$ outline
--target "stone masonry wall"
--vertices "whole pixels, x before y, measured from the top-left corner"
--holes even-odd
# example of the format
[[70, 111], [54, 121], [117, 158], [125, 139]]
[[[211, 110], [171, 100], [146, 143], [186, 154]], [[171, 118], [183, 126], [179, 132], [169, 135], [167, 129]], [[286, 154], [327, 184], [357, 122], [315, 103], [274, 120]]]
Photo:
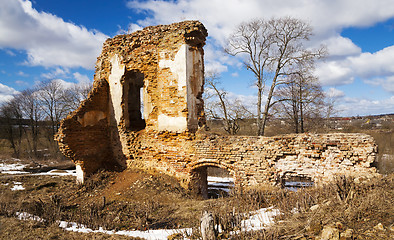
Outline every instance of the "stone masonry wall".
[[364, 134], [347, 134], [343, 133], [331, 134], [294, 134], [271, 137], [227, 136], [208, 135], [199, 133], [195, 134], [184, 134], [163, 132], [152, 134], [142, 133], [138, 136], [133, 137], [133, 144], [130, 144], [130, 152], [133, 160], [128, 160], [128, 165], [145, 169], [156, 169], [178, 178], [184, 186], [194, 189], [198, 193], [204, 192], [200, 183], [205, 181], [198, 176], [205, 174], [199, 171], [208, 166], [224, 168], [233, 175], [236, 185], [247, 186], [255, 186], [261, 184], [278, 184], [283, 177], [294, 176], [308, 177], [317, 184], [331, 181], [334, 176], [341, 175], [375, 175], [376, 169], [370, 166], [374, 162], [377, 151], [377, 147], [372, 137]]

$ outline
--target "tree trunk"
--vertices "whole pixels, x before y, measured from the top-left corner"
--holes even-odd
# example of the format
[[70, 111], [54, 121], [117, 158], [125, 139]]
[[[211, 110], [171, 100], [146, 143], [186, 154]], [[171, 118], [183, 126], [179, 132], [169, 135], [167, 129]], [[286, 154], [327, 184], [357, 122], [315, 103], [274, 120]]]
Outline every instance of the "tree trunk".
[[294, 127], [295, 133], [298, 133], [299, 127], [298, 112], [297, 105], [296, 101], [293, 101], [293, 115]]
[[301, 84], [300, 83], [299, 90], [299, 98], [300, 114], [300, 132], [303, 133], [304, 133], [304, 124], [303, 107], [303, 93]]
[[266, 104], [265, 103], [265, 108], [263, 114], [263, 118], [262, 123], [261, 130], [259, 135], [264, 137], [266, 122], [267, 124], [268, 114], [270, 107], [271, 100], [273, 96], [273, 94], [276, 84], [277, 77], [275, 77], [271, 86], [270, 89]]
[[304, 122], [303, 109], [303, 105], [301, 100], [300, 107], [300, 123], [301, 133], [304, 133]]
[[262, 85], [262, 81], [260, 78], [258, 81], [258, 95], [257, 112], [257, 135], [259, 136], [264, 134], [264, 129], [262, 133], [262, 124], [261, 113], [262, 95], [263, 89]]

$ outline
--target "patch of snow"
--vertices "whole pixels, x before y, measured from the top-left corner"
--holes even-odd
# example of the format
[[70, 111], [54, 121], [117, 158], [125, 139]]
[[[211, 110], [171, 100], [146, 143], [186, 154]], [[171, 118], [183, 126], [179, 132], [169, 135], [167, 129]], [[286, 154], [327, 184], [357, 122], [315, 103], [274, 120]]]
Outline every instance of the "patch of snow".
[[48, 172], [44, 172], [35, 174], [33, 175], [44, 175], [61, 176], [77, 176], [76, 170], [60, 170], [54, 169]]
[[249, 231], [254, 230], [254, 231], [263, 229], [270, 225], [274, 223], [274, 217], [280, 213], [278, 209], [274, 209], [273, 207], [268, 207], [270, 208], [263, 208], [256, 211], [255, 211], [253, 215], [247, 219], [242, 221], [241, 223], [242, 227], [242, 231]]
[[[105, 230], [101, 227], [97, 230], [93, 230], [81, 224], [73, 222], [59, 221], [59, 227], [64, 229], [68, 231], [80, 232], [85, 233], [98, 233], [123, 235], [132, 237], [136, 237], [143, 238], [149, 240], [167, 240], [168, 236], [177, 233], [185, 233], [191, 236], [192, 230], [191, 228], [177, 229], [161, 229], [157, 230], [137, 231], [121, 231]], [[23, 220], [33, 220], [37, 221], [44, 222], [45, 220], [37, 216], [24, 212], [17, 212], [16, 215], [18, 219]]]
[[18, 219], [23, 220], [32, 220], [40, 222], [44, 222], [45, 221], [41, 218], [25, 212], [16, 212], [16, 215]]
[[161, 229], [157, 230], [139, 231], [121, 231], [115, 232], [115, 234], [128, 236], [133, 237], [137, 237], [144, 238], [148, 240], [167, 240], [169, 236], [178, 233], [185, 233], [191, 236], [192, 230], [191, 228], [186, 228], [184, 229]]
[[7, 174], [18, 174], [29, 173], [27, 172], [22, 171], [24, 167], [28, 166], [27, 165], [18, 163], [10, 164], [4, 163], [0, 163], [0, 173]]
[[24, 190], [26, 189], [23, 187], [21, 182], [14, 182], [14, 186], [10, 189], [13, 191]]
[[82, 225], [78, 224], [74, 222], [70, 222], [60, 221], [59, 226], [60, 227], [68, 231], [80, 232], [87, 233], [98, 233], [122, 235], [132, 237], [136, 237], [143, 238], [149, 240], [167, 240], [168, 236], [177, 233], [186, 233], [190, 235], [192, 231], [192, 228], [176, 229], [161, 229], [157, 230], [137, 231], [121, 231], [105, 230], [101, 227], [97, 230], [93, 230]]

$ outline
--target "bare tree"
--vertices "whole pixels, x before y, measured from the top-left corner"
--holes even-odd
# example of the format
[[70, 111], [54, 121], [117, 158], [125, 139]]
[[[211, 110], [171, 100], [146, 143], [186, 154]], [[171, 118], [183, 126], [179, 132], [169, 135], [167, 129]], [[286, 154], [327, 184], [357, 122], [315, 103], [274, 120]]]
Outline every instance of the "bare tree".
[[250, 113], [242, 103], [238, 99], [230, 100], [227, 98], [228, 92], [220, 88], [219, 74], [215, 72], [206, 72], [205, 83], [207, 88], [204, 94], [205, 109], [207, 113], [208, 117], [216, 119], [222, 119], [224, 125], [224, 129], [228, 134], [234, 135], [238, 132], [240, 128], [239, 121], [243, 118], [247, 117]]
[[317, 78], [310, 73], [307, 68], [303, 68], [304, 71], [300, 70], [297, 74], [290, 75], [286, 84], [279, 86], [274, 97], [280, 103], [277, 107], [278, 115], [291, 119], [295, 134], [296, 133], [305, 132], [305, 124], [306, 120], [311, 119], [323, 118], [325, 106], [325, 96], [323, 91]]
[[42, 119], [42, 109], [40, 105], [39, 99], [37, 95], [36, 90], [28, 89], [23, 91], [18, 95], [14, 97], [19, 102], [24, 118], [28, 120], [28, 124], [30, 129], [31, 137], [31, 144], [30, 142], [29, 135], [27, 132], [26, 128], [24, 128], [25, 134], [26, 132], [26, 137], [30, 151], [33, 152], [34, 156], [38, 157], [38, 148], [39, 130], [40, 128], [39, 123]]
[[36, 92], [38, 99], [40, 100], [41, 108], [49, 120], [51, 124], [51, 131], [52, 137], [56, 133], [58, 129], [58, 125], [61, 119], [65, 117], [70, 110], [71, 110], [69, 102], [66, 101], [65, 94], [65, 90], [60, 81], [53, 80], [42, 83], [39, 87]]
[[14, 98], [2, 104], [0, 108], [0, 116], [3, 120], [5, 129], [6, 137], [9, 141], [14, 152], [14, 157], [19, 158], [21, 151], [21, 146], [23, 131], [23, 122], [22, 114], [19, 102]]
[[72, 87], [68, 89], [64, 89], [62, 96], [64, 104], [68, 106], [64, 108], [71, 110], [70, 111], [77, 109], [82, 101], [86, 99], [87, 99], [89, 93], [92, 88], [92, 83], [85, 83], [83, 84], [76, 84], [72, 86]]
[[[274, 18], [270, 20], [259, 19], [244, 23], [239, 26], [229, 39], [226, 49], [226, 52], [232, 55], [244, 55], [245, 59], [244, 64], [247, 69], [253, 72], [256, 80], [256, 84], [258, 91], [257, 114], [257, 134], [263, 136], [270, 108], [277, 102], [272, 100], [275, 88], [279, 85], [286, 83], [286, 76], [294, 74], [291, 70], [293, 65], [302, 63], [303, 67], [312, 64], [316, 59], [325, 55], [325, 48], [322, 47], [316, 50], [307, 50], [303, 45], [303, 41], [309, 40], [309, 38], [312, 34], [312, 29], [308, 24], [298, 19], [288, 17], [283, 18]], [[263, 96], [266, 84], [270, 84], [268, 93], [264, 108], [262, 108], [263, 100]]]

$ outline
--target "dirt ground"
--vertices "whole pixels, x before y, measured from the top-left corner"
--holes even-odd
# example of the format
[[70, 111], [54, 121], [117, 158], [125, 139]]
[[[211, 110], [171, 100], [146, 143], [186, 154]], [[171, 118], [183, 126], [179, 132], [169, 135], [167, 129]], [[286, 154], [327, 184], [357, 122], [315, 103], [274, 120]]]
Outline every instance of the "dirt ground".
[[[82, 185], [77, 185], [75, 176], [62, 176], [38, 175], [41, 166], [41, 170], [47, 171], [49, 163], [52, 168], [58, 168], [69, 169], [69, 163], [61, 162], [57, 165], [55, 162], [35, 163], [24, 169], [33, 172], [33, 174], [0, 174], [0, 213], [2, 224], [0, 235], [0, 239], [10, 239], [8, 235], [19, 236], [11, 239], [29, 239], [24, 237], [24, 228], [39, 236], [32, 239], [86, 239], [91, 237], [83, 234], [78, 238], [78, 233], [67, 233], [55, 225], [57, 220], [80, 223], [92, 229], [104, 228], [110, 230], [137, 230], [182, 228], [198, 226], [200, 216], [203, 210], [208, 208], [210, 200], [204, 201], [200, 198], [189, 194], [174, 178], [155, 172], [145, 172], [138, 170], [128, 170], [121, 172], [98, 172]], [[31, 221], [24, 222], [13, 218], [15, 212], [27, 212], [47, 220], [45, 223], [35, 223]], [[27, 161], [7, 159], [1, 163], [15, 163], [26, 164]], [[92, 239], [107, 239], [103, 234], [92, 235]], [[112, 236], [108, 239], [128, 239], [121, 236]], [[11, 190], [15, 186], [22, 186], [21, 190]], [[19, 226], [20, 231], [14, 232], [12, 227]], [[65, 170], [55, 170], [59, 173]], [[68, 236], [61, 238], [55, 236]]]

